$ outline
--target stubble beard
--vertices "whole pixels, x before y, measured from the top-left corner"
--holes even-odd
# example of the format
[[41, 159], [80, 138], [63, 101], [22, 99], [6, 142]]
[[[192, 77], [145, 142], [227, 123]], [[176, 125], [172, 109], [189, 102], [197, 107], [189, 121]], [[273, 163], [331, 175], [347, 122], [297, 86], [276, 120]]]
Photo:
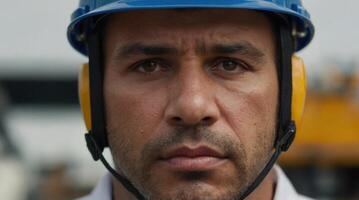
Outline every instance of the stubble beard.
[[[270, 156], [272, 144], [268, 138], [265, 143], [263, 138], [257, 138], [263, 142], [249, 151], [255, 151], [253, 155], [256, 157], [256, 160], [248, 160], [248, 153], [243, 144], [228, 134], [219, 133], [210, 131], [208, 129], [194, 127], [196, 128], [181, 128], [174, 131], [173, 133], [152, 139], [147, 143], [141, 152], [140, 159], [136, 159], [131, 153], [132, 147], [131, 143], [128, 139], [120, 138], [114, 139], [112, 138], [108, 141], [116, 141], [115, 143], [111, 143], [110, 146], [116, 168], [121, 174], [128, 178], [141, 193], [145, 196], [147, 200], [235, 200], [239, 200], [245, 191], [258, 175]], [[174, 192], [162, 191], [157, 179], [151, 173], [151, 166], [161, 150], [182, 142], [188, 139], [202, 141], [220, 148], [226, 152], [234, 163], [237, 172], [224, 192], [217, 193], [204, 186], [201, 182], [208, 174], [200, 172], [183, 173], [183, 177], [188, 176], [188, 186], [183, 188], [175, 187]]]

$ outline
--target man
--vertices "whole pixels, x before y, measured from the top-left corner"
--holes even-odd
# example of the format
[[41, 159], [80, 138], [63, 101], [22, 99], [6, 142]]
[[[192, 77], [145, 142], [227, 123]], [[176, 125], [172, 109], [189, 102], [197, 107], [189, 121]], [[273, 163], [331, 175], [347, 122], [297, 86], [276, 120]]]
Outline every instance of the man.
[[[83, 0], [74, 14], [68, 33], [69, 39], [74, 48], [89, 57], [89, 66], [84, 66], [80, 83], [80, 97], [86, 123], [89, 132], [86, 136], [88, 147], [95, 160], [100, 159], [114, 177], [106, 176], [91, 194], [83, 199], [115, 199], [187, 200], [202, 199], [214, 200], [261, 199], [289, 200], [306, 199], [297, 194], [279, 167], [273, 166], [281, 151], [286, 151], [295, 137], [295, 122], [299, 122], [304, 96], [304, 76], [296, 72], [302, 73], [303, 67], [293, 53], [307, 45], [313, 37], [314, 30], [307, 12], [299, 1], [230, 0], [216, 1], [164, 0], [160, 1], [142, 0], [103, 1]], [[113, 170], [101, 154], [106, 145], [110, 147], [115, 166]]]

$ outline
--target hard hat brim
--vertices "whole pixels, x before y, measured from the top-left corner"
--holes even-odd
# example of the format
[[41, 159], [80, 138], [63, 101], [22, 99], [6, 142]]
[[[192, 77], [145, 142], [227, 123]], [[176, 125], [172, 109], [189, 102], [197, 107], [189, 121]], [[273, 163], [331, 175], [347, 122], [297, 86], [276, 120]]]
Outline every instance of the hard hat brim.
[[71, 45], [82, 54], [87, 55], [87, 50], [85, 47], [84, 41], [81, 41], [81, 37], [84, 33], [81, 32], [80, 25], [87, 19], [95, 16], [135, 10], [164, 9], [189, 8], [212, 8], [235, 9], [244, 9], [262, 11], [286, 16], [295, 21], [298, 28], [305, 33], [303, 36], [296, 38], [296, 51], [299, 51], [309, 44], [314, 35], [314, 27], [310, 19], [309, 13], [302, 7], [297, 4], [289, 5], [279, 5], [275, 3], [267, 1], [249, 0], [242, 1], [234, 0], [195, 0], [197, 1], [189, 0], [150, 0], [119, 0], [103, 5], [92, 10], [90, 6], [79, 7], [72, 15], [72, 21], [68, 28], [67, 35], [68, 35], [68, 39]]

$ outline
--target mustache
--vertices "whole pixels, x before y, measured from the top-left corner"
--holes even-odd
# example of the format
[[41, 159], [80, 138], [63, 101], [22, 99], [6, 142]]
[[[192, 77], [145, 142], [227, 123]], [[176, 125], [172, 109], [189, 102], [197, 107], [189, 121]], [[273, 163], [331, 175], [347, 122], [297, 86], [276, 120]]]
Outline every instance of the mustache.
[[174, 146], [180, 145], [186, 142], [194, 143], [198, 143], [200, 142], [210, 146], [215, 147], [221, 150], [224, 154], [230, 158], [241, 156], [245, 156], [244, 148], [241, 142], [239, 142], [237, 138], [230, 134], [226, 134], [222, 132], [212, 131], [205, 127], [181, 127], [175, 129], [171, 132], [152, 139], [145, 145], [141, 156], [143, 161], [148, 164], [158, 159], [160, 155], [164, 150]]

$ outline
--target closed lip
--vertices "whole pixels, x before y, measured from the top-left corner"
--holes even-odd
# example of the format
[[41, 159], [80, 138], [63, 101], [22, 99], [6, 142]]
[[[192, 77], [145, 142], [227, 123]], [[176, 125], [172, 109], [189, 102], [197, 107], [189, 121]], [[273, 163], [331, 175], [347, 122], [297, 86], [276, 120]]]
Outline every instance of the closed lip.
[[229, 160], [225, 155], [219, 151], [204, 145], [195, 147], [186, 146], [176, 147], [172, 148], [167, 151], [165, 151], [158, 163], [168, 169], [181, 172], [206, 171], [213, 170], [225, 163]]
[[214, 149], [207, 146], [200, 146], [192, 148], [187, 146], [181, 146], [183, 147], [178, 147], [168, 151], [164, 153], [162, 157], [161, 156], [161, 160], [166, 160], [178, 157], [192, 158], [203, 157], [211, 157], [220, 158], [222, 159], [227, 157], [222, 153]]

